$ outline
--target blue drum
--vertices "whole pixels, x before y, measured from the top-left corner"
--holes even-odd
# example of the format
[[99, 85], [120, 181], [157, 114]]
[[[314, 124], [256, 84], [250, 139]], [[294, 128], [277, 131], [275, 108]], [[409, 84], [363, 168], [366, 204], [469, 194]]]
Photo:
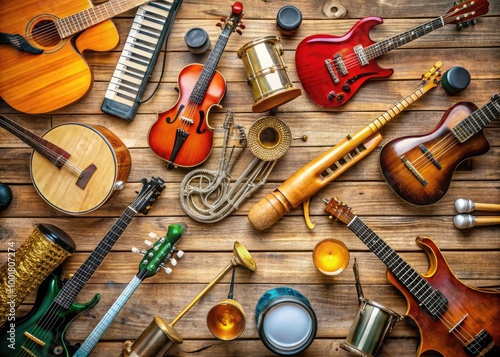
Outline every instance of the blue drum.
[[280, 355], [295, 355], [307, 349], [314, 339], [317, 331], [317, 318], [307, 298], [299, 292], [288, 287], [279, 287], [270, 290], [263, 294], [257, 303], [255, 312], [256, 324], [259, 336], [264, 345], [271, 351]]

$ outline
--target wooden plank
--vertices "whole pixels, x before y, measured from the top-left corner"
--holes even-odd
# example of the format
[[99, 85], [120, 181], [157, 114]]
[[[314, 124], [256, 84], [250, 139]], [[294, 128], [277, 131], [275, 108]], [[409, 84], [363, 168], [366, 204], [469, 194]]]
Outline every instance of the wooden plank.
[[[430, 236], [441, 249], [454, 274], [469, 286], [500, 287], [500, 235], [496, 225], [460, 230], [453, 225], [455, 199], [464, 197], [480, 202], [494, 203], [500, 196], [498, 157], [500, 153], [500, 121], [493, 121], [484, 131], [492, 146], [488, 153], [472, 160], [472, 170], [459, 170], [454, 175], [449, 192], [441, 202], [427, 207], [412, 206], [400, 200], [383, 180], [378, 163], [381, 147], [394, 138], [426, 133], [436, 126], [448, 107], [469, 100], [481, 108], [500, 87], [500, 74], [498, 70], [500, 2], [490, 0], [489, 11], [475, 26], [459, 31], [448, 25], [376, 59], [382, 67], [393, 68], [395, 73], [387, 78], [366, 83], [349, 104], [333, 109], [319, 107], [303, 92], [300, 97], [268, 113], [252, 113], [254, 98], [245, 81], [247, 75], [236, 53], [244, 44], [263, 36], [279, 35], [275, 22], [276, 13], [287, 1], [245, 0], [244, 7], [246, 29], [242, 36], [232, 35], [217, 67], [227, 80], [227, 93], [222, 102], [223, 109], [213, 108], [209, 122], [216, 127], [213, 152], [201, 169], [217, 169], [221, 153], [223, 133], [221, 127], [227, 107], [235, 110], [235, 121], [247, 129], [260, 117], [271, 114], [287, 122], [293, 137], [308, 136], [308, 141], [294, 140], [286, 155], [278, 161], [265, 186], [256, 192], [226, 219], [214, 224], [199, 223], [188, 217], [179, 204], [179, 184], [190, 169], [166, 170], [163, 161], [155, 157], [148, 147], [147, 133], [158, 113], [169, 109], [177, 101], [177, 75], [189, 63], [204, 63], [209, 54], [193, 55], [187, 49], [183, 39], [187, 30], [195, 26], [207, 29], [213, 46], [220, 33], [215, 23], [229, 11], [230, 4], [214, 0], [184, 0], [169, 38], [166, 71], [158, 92], [149, 103], [141, 104], [135, 121], [127, 122], [102, 113], [100, 107], [135, 14], [135, 9], [114, 18], [119, 32], [120, 44], [110, 52], [85, 52], [84, 56], [94, 72], [94, 84], [89, 93], [80, 101], [52, 113], [41, 115], [21, 114], [0, 100], [0, 111], [40, 135], [53, 126], [68, 122], [104, 125], [124, 141], [132, 154], [132, 171], [124, 189], [97, 211], [79, 217], [65, 215], [49, 207], [37, 194], [31, 183], [29, 169], [31, 149], [10, 133], [0, 129], [0, 182], [8, 183], [14, 191], [14, 200], [8, 209], [0, 212], [0, 265], [6, 261], [9, 242], [19, 249], [38, 223], [51, 223], [66, 231], [77, 243], [77, 252], [62, 264], [63, 276], [77, 270], [136, 196], [142, 177], [160, 176], [166, 180], [166, 188], [147, 216], [137, 214], [76, 300], [87, 302], [97, 293], [102, 294], [100, 303], [74, 320], [69, 327], [67, 336], [71, 342], [82, 342], [120, 294], [137, 270], [140, 256], [130, 253], [130, 246], [142, 247], [150, 231], [163, 235], [170, 224], [182, 222], [188, 227], [178, 247], [187, 253], [168, 278], [163, 272], [144, 282], [125, 306], [91, 356], [120, 355], [122, 341], [136, 339], [156, 313], [169, 321], [230, 261], [234, 241], [241, 241], [255, 258], [258, 267], [255, 274], [238, 267], [234, 298], [242, 304], [247, 315], [247, 326], [240, 339], [224, 342], [215, 339], [205, 326], [208, 309], [228, 295], [230, 277], [228, 273], [176, 326], [185, 341], [171, 353], [175, 356], [275, 356], [259, 341], [255, 321], [255, 304], [264, 292], [278, 286], [289, 286], [304, 293], [310, 301], [318, 317], [318, 336], [303, 356], [350, 356], [338, 346], [346, 337], [358, 308], [352, 264], [356, 256], [366, 297], [402, 313], [406, 310], [405, 298], [387, 281], [385, 266], [345, 225], [331, 221], [323, 211], [322, 198], [336, 196], [345, 201], [359, 217], [419, 272], [427, 271], [428, 259], [414, 241], [417, 236]], [[271, 192], [299, 168], [343, 139], [363, 128], [419, 85], [421, 75], [438, 60], [443, 61], [443, 72], [455, 65], [467, 68], [472, 78], [469, 87], [458, 95], [448, 95], [438, 86], [383, 128], [381, 145], [372, 154], [315, 195], [311, 203], [311, 218], [317, 227], [311, 231], [305, 225], [301, 206], [294, 209], [266, 232], [253, 229], [246, 216], [253, 205]], [[302, 11], [304, 20], [296, 36], [281, 38], [286, 63], [294, 86], [302, 89], [295, 66], [295, 48], [307, 36], [320, 33], [342, 36], [363, 16], [380, 16], [385, 21], [371, 30], [369, 35], [375, 42], [397, 35], [438, 16], [453, 5], [449, 0], [413, 2], [407, 0], [381, 1], [353, 0], [344, 4], [348, 13], [341, 19], [329, 19], [322, 10], [329, 1], [297, 0], [293, 4]], [[331, 236], [343, 240], [350, 250], [351, 261], [345, 272], [333, 278], [324, 276], [314, 269], [311, 254], [316, 243]], [[406, 322], [397, 323], [378, 356], [414, 356], [419, 340], [418, 331]], [[232, 170], [233, 181], [253, 159], [251, 153], [243, 152]], [[32, 292], [18, 310], [18, 317], [28, 312], [34, 303], [36, 292]], [[160, 56], [146, 95], [160, 79]], [[475, 216], [492, 215], [497, 213], [474, 211]], [[95, 0], [96, 5], [108, 0]]]
[[[263, 232], [249, 229], [246, 216], [230, 216], [218, 223], [209, 225], [197, 222], [185, 216], [173, 217], [147, 217], [135, 218], [114, 246], [113, 251], [129, 252], [132, 246], [141, 246], [144, 239], [150, 239], [148, 235], [150, 231], [158, 235], [164, 235], [170, 224], [181, 223], [188, 225], [188, 229], [182, 242], [182, 249], [187, 251], [222, 252], [231, 253], [234, 240], [242, 240], [250, 251], [268, 252], [279, 251], [311, 251], [316, 243], [324, 237], [336, 237], [343, 240], [348, 239], [350, 249], [354, 251], [368, 251], [368, 248], [342, 225], [330, 221], [323, 216], [313, 217], [316, 227], [312, 231], [306, 228], [303, 218], [296, 216], [286, 216], [283, 220], [287, 224], [278, 224]], [[387, 215], [362, 217], [364, 222], [397, 251], [421, 251], [413, 240], [418, 236], [427, 236], [435, 240], [442, 250], [477, 251], [489, 250], [496, 246], [497, 239], [492, 228], [484, 227], [460, 230], [454, 227], [451, 215], [424, 216], [420, 217]], [[78, 253], [91, 252], [115, 223], [116, 218], [64, 217], [57, 218], [47, 217], [42, 219], [20, 218], [0, 218], [0, 242], [14, 242], [18, 249], [32, 232], [36, 223], [47, 223], [55, 225], [65, 231], [75, 240]], [[0, 245], [0, 251], [7, 251], [7, 245]], [[210, 236], [209, 240], [200, 237]], [[215, 236], [214, 231], [220, 233]]]
[[[337, 196], [347, 202], [360, 216], [383, 212], [388, 215], [398, 214], [412, 216], [454, 214], [454, 201], [466, 194], [470, 197], [487, 197], [497, 197], [500, 189], [496, 181], [486, 181], [474, 182], [474, 188], [469, 181], [459, 181], [453, 182], [446, 196], [438, 203], [430, 206], [414, 208], [403, 201], [392, 192], [385, 182], [335, 182], [319, 191], [315, 197], [319, 198]], [[15, 198], [7, 209], [1, 214], [5, 217], [61, 217], [65, 215], [57, 211], [46, 204], [32, 186], [11, 186]], [[86, 217], [120, 216], [124, 210], [137, 196], [135, 192], [143, 186], [136, 183], [129, 183], [122, 191], [116, 194], [103, 206], [99, 210], [89, 213]], [[165, 191], [154, 204], [148, 215], [152, 216], [180, 216], [184, 214], [178, 203], [178, 185], [167, 182]], [[268, 183], [265, 190], [259, 190], [241, 205], [234, 215], [246, 215], [252, 206], [279, 186], [278, 184]], [[311, 215], [323, 215], [323, 204], [312, 206]], [[301, 215], [301, 209], [295, 209], [288, 215]]]

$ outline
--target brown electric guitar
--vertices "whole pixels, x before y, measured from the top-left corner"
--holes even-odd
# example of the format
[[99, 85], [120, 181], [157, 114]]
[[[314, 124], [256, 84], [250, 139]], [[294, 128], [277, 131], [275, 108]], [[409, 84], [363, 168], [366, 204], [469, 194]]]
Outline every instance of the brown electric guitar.
[[122, 188], [128, 177], [131, 165], [130, 153], [124, 143], [109, 130], [101, 126], [91, 126], [75, 123], [67, 123], [54, 127], [41, 136], [29, 131], [0, 113], [0, 126], [16, 136], [35, 150], [31, 158], [30, 172], [34, 187], [43, 199], [54, 208], [65, 213], [75, 215], [88, 213], [102, 206], [112, 195], [115, 191]]
[[82, 55], [84, 50], [109, 51], [119, 43], [119, 35], [110, 18], [146, 2], [146, 0], [112, 0], [94, 7], [90, 0], [52, 0], [48, 1], [30, 0], [2, 1], [0, 16], [0, 96], [13, 108], [26, 113], [43, 113], [52, 111], [74, 102], [86, 95], [91, 88], [93, 81], [92, 71]]
[[448, 109], [437, 127], [427, 134], [418, 136], [403, 137], [391, 141], [383, 147], [380, 157], [380, 167], [385, 179], [397, 195], [407, 202], [417, 205], [429, 205], [437, 202], [444, 197], [449, 188], [454, 171], [461, 162], [471, 157], [482, 155], [488, 151], [490, 147], [482, 129], [493, 120], [500, 118], [500, 94], [493, 94], [491, 101], [479, 109], [472, 103], [459, 103]]
[[388, 268], [388, 279], [406, 298], [408, 305], [406, 314], [414, 320], [418, 327], [421, 337], [421, 341], [417, 351], [417, 357], [428, 351], [435, 351], [446, 357], [496, 357], [500, 356], [500, 291], [480, 289], [465, 285], [454, 275], [436, 244], [430, 238], [418, 237], [416, 242], [428, 255], [430, 267], [426, 274], [420, 275], [378, 236], [343, 204], [332, 198], [327, 204], [325, 211], [345, 224]]

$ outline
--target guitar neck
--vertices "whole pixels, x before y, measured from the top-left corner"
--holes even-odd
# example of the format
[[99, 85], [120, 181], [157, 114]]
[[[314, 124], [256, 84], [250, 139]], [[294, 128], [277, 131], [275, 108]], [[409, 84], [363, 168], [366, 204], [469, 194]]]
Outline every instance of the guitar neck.
[[410, 30], [382, 41], [373, 44], [365, 48], [365, 53], [368, 60], [371, 60], [384, 54], [403, 45], [421, 37], [431, 32], [444, 26], [446, 21], [444, 16], [439, 17], [422, 25], [416, 27]]
[[72, 357], [84, 357], [88, 355], [99, 341], [122, 308], [142, 282], [146, 273], [145, 269], [134, 277], [115, 302], [103, 317], [80, 347]]
[[409, 95], [404, 98], [393, 106], [367, 126], [371, 131], [373, 133], [379, 131], [382, 127], [412, 104], [422, 97], [429, 89], [434, 87], [421, 87], [413, 92]]
[[55, 21], [55, 25], [59, 34], [62, 39], [72, 36], [90, 27], [127, 11], [143, 4], [151, 0], [110, 0], [108, 2], [92, 7], [69, 16]]
[[436, 316], [445, 311], [447, 304], [447, 299], [439, 290], [433, 289], [431, 285], [407, 263], [374, 232], [367, 226], [356, 216], [355, 216], [348, 225], [349, 229], [360, 238], [360, 239], [391, 271], [396, 277], [432, 315]]
[[0, 113], [0, 127], [2, 127], [20, 139], [57, 167], [61, 168], [69, 158], [70, 154], [61, 148], [49, 142], [38, 135], [28, 130]]
[[231, 32], [229, 31], [223, 31], [220, 35], [204, 66], [199, 78], [191, 94], [189, 100], [201, 105], [207, 89], [214, 74], [219, 61], [229, 39]]
[[68, 310], [81, 290], [99, 266], [117, 240], [121, 235], [134, 216], [136, 211], [129, 206], [106, 235], [104, 239], [100, 242], [96, 248], [68, 282], [64, 285], [54, 301]]
[[462, 144], [483, 129], [486, 125], [490, 124], [493, 119], [498, 119], [500, 116], [500, 95], [496, 94], [489, 103], [474, 112], [451, 129], [451, 132]]

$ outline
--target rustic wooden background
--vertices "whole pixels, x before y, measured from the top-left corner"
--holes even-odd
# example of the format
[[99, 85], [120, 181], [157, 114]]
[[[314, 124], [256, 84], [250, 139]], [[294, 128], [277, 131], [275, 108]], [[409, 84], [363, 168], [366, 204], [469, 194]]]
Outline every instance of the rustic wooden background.
[[[500, 203], [500, 127], [498, 120], [487, 127], [485, 133], [492, 146], [488, 153], [473, 160], [472, 170], [456, 171], [448, 195], [437, 204], [427, 207], [414, 207], [400, 200], [390, 189], [379, 172], [378, 159], [380, 148], [316, 195], [312, 202], [312, 219], [317, 226], [311, 232], [304, 223], [301, 209], [296, 209], [266, 232], [254, 231], [247, 219], [249, 209], [300, 167], [341, 140], [365, 126], [418, 86], [420, 76], [438, 60], [444, 61], [443, 70], [459, 65], [467, 68], [473, 77], [470, 86], [458, 96], [448, 96], [439, 86], [384, 127], [382, 145], [397, 137], [427, 132], [437, 124], [447, 108], [458, 102], [470, 101], [481, 107], [500, 89], [500, 69], [498, 63], [500, 52], [500, 2], [490, 0], [490, 11], [473, 27], [458, 31], [450, 24], [381, 57], [379, 63], [396, 71], [390, 78], [367, 83], [349, 103], [337, 109], [325, 109], [317, 106], [304, 94], [273, 113], [289, 125], [294, 136], [308, 135], [307, 142], [296, 140], [276, 166], [266, 185], [229, 217], [216, 224], [197, 223], [184, 214], [179, 204], [179, 185], [187, 169], [165, 170], [165, 164], [148, 149], [147, 132], [155, 120], [155, 113], [166, 110], [175, 104], [177, 94], [174, 89], [179, 71], [187, 64], [204, 62], [209, 53], [193, 55], [187, 51], [183, 38], [187, 30], [194, 26], [206, 29], [214, 45], [220, 31], [215, 25], [219, 18], [226, 15], [232, 2], [215, 0], [184, 0], [169, 39], [166, 72], [159, 90], [151, 101], [140, 106], [138, 116], [130, 123], [100, 112], [101, 103], [136, 11], [131, 11], [115, 19], [121, 38], [120, 45], [111, 52], [84, 54], [95, 74], [94, 88], [84, 99], [50, 114], [33, 116], [19, 113], [1, 101], [0, 110], [40, 135], [53, 126], [71, 121], [104, 125], [120, 137], [129, 148], [132, 156], [132, 170], [125, 188], [100, 209], [83, 217], [70, 217], [50, 208], [37, 194], [30, 181], [29, 168], [30, 149], [14, 136], [0, 129], [0, 181], [11, 185], [15, 197], [10, 207], [0, 213], [0, 264], [6, 261], [7, 242], [15, 241], [19, 248], [38, 223], [53, 223], [70, 234], [77, 244], [77, 252], [62, 265], [64, 273], [72, 273], [79, 267], [133, 199], [143, 177], [159, 176], [166, 180], [166, 189], [147, 216], [136, 216], [76, 300], [83, 303], [99, 292], [103, 295], [99, 304], [73, 321], [67, 335], [72, 343], [83, 341], [136, 273], [141, 257], [130, 252], [130, 246], [141, 246], [150, 231], [162, 235], [171, 223], [182, 222], [190, 226], [178, 246], [187, 253], [170, 276], [160, 273], [142, 284], [126, 305], [93, 352], [93, 356], [119, 356], [123, 340], [135, 340], [157, 313], [169, 322], [230, 261], [233, 241], [241, 241], [253, 255], [257, 264], [255, 274], [239, 268], [236, 275], [235, 298], [244, 306], [247, 316], [247, 327], [238, 340], [225, 342], [215, 339], [206, 327], [205, 317], [210, 307], [228, 296], [230, 273], [219, 283], [175, 326], [185, 341], [172, 352], [177, 356], [272, 356], [258, 339], [254, 315], [256, 302], [265, 291], [278, 286], [288, 286], [305, 293], [318, 317], [318, 336], [303, 356], [348, 356], [338, 345], [345, 339], [358, 308], [352, 266], [353, 257], [358, 259], [364, 292], [367, 297], [403, 314], [406, 309], [405, 299], [386, 280], [385, 267], [345, 226], [330, 221], [323, 212], [322, 198], [335, 195], [345, 200], [365, 222], [421, 273], [427, 270], [427, 258], [414, 242], [416, 236], [431, 236], [441, 249], [457, 277], [471, 286], [500, 287], [500, 237], [498, 228], [491, 226], [460, 230], [453, 226], [454, 201], [461, 196], [477, 202]], [[305, 19], [295, 37], [282, 37], [285, 59], [295, 86], [301, 87], [294, 65], [294, 49], [304, 37], [317, 33], [344, 34], [363, 16], [381, 16], [385, 21], [370, 32], [375, 42], [398, 34], [438, 16], [452, 6], [452, 0], [339, 1], [349, 12], [341, 19], [329, 19], [321, 12], [326, 0], [297, 0], [293, 2], [302, 12]], [[253, 96], [245, 81], [245, 71], [235, 52], [246, 43], [262, 36], [279, 35], [275, 21], [276, 12], [289, 2], [279, 0], [245, 0], [244, 7], [246, 29], [241, 36], [233, 34], [217, 68], [227, 80], [227, 92], [222, 105], [235, 111], [235, 121], [247, 128], [262, 114], [252, 112]], [[321, 240], [330, 236], [343, 240], [351, 252], [351, 261], [345, 272], [335, 277], [325, 277], [315, 269], [312, 260], [312, 248]], [[405, 322], [397, 324], [379, 356], [414, 356], [418, 341], [417, 331]], [[212, 155], [202, 167], [214, 169], [218, 166], [223, 131], [217, 128]], [[237, 176], [252, 159], [250, 151], [242, 154], [232, 173]], [[219, 128], [226, 112], [216, 108], [210, 116], [211, 123]], [[34, 292], [19, 309], [19, 315], [27, 313], [34, 301]], [[157, 65], [151, 82], [158, 82], [160, 69]]]

